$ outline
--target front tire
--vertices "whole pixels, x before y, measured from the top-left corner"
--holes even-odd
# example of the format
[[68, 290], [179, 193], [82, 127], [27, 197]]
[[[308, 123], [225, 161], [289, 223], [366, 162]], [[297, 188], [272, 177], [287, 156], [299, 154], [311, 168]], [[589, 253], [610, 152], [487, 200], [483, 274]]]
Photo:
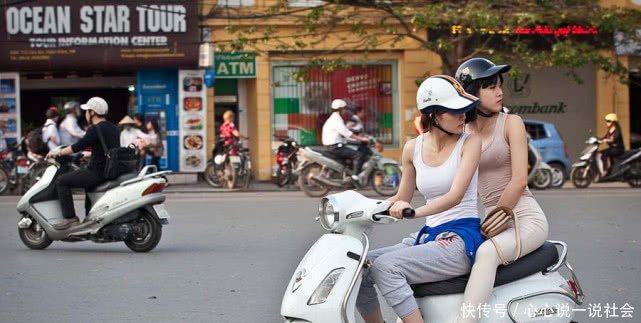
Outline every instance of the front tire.
[[373, 172], [371, 176], [371, 182], [373, 190], [377, 193], [382, 196], [391, 196], [395, 195], [398, 191], [400, 185], [400, 181], [402, 174], [400, 167], [398, 165], [390, 164], [384, 165], [382, 170], [378, 169]]
[[162, 225], [158, 222], [156, 218], [147, 211], [143, 211], [141, 216], [132, 223], [138, 227], [139, 231], [134, 238], [124, 241], [127, 247], [133, 251], [138, 252], [148, 252], [154, 249], [159, 242], [162, 236]]
[[215, 168], [214, 162], [213, 161], [209, 161], [206, 168], [204, 173], [202, 175], [203, 179], [211, 186], [215, 188], [220, 188], [222, 187], [222, 183], [220, 181], [220, 177], [218, 173]]
[[316, 198], [325, 196], [330, 190], [328, 187], [311, 179], [314, 176], [320, 175], [322, 170], [321, 165], [315, 163], [304, 167], [301, 171], [300, 175], [298, 179], [298, 183], [300, 188], [307, 196]]
[[551, 187], [556, 188], [560, 188], [564, 185], [566, 180], [565, 173], [565, 167], [560, 164], [556, 163], [552, 163], [548, 165], [550, 165], [552, 169], [552, 180]]
[[553, 176], [551, 171], [550, 171], [546, 169], [536, 169], [535, 172], [534, 177], [532, 181], [532, 186], [536, 189], [540, 190], [544, 190], [548, 188], [552, 183]]
[[0, 167], [0, 194], [2, 194], [6, 191], [9, 186], [9, 175], [7, 171], [2, 167]]
[[32, 223], [30, 227], [25, 229], [18, 229], [19, 236], [22, 242], [30, 249], [39, 250], [47, 248], [52, 242], [52, 241], [47, 235], [43, 228], [34, 220], [32, 218]]
[[221, 182], [225, 188], [229, 189], [230, 190], [234, 189], [236, 185], [237, 177], [236, 170], [232, 164], [228, 159], [225, 163]]
[[570, 175], [571, 180], [575, 187], [580, 189], [588, 187], [592, 182], [595, 178], [596, 175], [592, 169], [587, 166], [580, 166], [582, 167], [573, 168]]

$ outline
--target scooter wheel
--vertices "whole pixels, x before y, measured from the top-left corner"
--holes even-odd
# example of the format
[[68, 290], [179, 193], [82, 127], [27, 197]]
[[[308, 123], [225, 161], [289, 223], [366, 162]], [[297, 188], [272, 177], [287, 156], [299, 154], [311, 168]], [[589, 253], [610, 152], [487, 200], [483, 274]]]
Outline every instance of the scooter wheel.
[[146, 211], [142, 211], [142, 215], [132, 223], [137, 226], [139, 230], [138, 234], [131, 239], [124, 241], [127, 247], [133, 251], [138, 252], [147, 252], [152, 250], [156, 247], [160, 240], [162, 235], [162, 225], [150, 214]]
[[30, 249], [39, 250], [47, 248], [53, 241], [48, 237], [46, 233], [35, 220], [30, 227], [23, 229], [18, 229], [19, 236], [22, 242]]

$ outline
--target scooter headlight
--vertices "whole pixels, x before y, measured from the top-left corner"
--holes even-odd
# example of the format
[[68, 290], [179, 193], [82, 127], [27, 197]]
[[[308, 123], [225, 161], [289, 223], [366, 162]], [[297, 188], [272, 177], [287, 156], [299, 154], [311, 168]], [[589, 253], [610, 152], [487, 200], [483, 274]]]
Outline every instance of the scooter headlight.
[[334, 230], [338, 226], [339, 218], [339, 213], [334, 211], [334, 208], [327, 198], [323, 198], [320, 205], [319, 210], [319, 214], [321, 225], [327, 230]]
[[308, 305], [313, 305], [325, 303], [330, 293], [338, 281], [340, 277], [345, 270], [345, 268], [338, 268], [330, 272], [320, 284], [313, 293], [308, 301]]

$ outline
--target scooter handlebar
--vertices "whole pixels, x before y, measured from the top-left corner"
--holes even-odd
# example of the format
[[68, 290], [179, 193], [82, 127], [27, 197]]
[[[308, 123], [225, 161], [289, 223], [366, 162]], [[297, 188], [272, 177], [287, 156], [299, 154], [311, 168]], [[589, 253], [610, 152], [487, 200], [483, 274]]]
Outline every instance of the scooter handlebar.
[[[415, 210], [411, 208], [406, 208], [402, 210], [402, 214], [403, 218], [409, 219], [413, 219], [415, 216]], [[380, 216], [379, 218], [378, 215], [385, 216], [389, 216], [389, 209], [385, 211], [374, 215], [373, 214], [373, 219], [376, 221], [380, 220]]]

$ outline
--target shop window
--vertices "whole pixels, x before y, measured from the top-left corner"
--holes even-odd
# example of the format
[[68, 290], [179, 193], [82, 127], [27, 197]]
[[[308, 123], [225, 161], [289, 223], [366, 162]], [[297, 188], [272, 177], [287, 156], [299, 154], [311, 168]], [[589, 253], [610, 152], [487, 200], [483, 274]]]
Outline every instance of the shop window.
[[356, 66], [329, 72], [318, 69], [313, 69], [305, 72], [304, 80], [298, 82], [291, 77], [300, 73], [303, 67], [297, 66], [273, 66], [272, 74], [273, 88], [273, 110], [272, 131], [275, 136], [290, 136], [296, 140], [302, 145], [322, 145], [322, 126], [332, 112], [331, 107], [331, 101], [338, 98], [346, 100], [352, 109], [358, 106], [365, 108], [364, 133], [373, 136], [389, 148], [398, 148], [400, 134], [398, 117], [399, 113], [397, 93], [397, 70], [395, 64], [382, 64], [380, 65]]
[[218, 0], [217, 2], [218, 6], [229, 7], [254, 6], [254, 0]]
[[322, 6], [324, 3], [324, 1], [318, 0], [289, 0], [287, 4], [291, 7], [313, 7]]

